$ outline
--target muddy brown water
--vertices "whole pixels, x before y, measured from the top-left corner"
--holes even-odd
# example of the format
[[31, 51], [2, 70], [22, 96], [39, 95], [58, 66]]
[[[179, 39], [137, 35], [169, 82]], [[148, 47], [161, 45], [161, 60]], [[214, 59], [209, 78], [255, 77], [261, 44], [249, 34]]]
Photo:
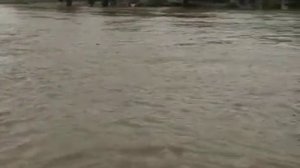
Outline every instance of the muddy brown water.
[[7, 168], [300, 168], [300, 12], [260, 11], [205, 11], [198, 9], [164, 8], [90, 8], [83, 6], [78, 6], [68, 9], [58, 4], [42, 4], [38, 5], [0, 5], [0, 168]]

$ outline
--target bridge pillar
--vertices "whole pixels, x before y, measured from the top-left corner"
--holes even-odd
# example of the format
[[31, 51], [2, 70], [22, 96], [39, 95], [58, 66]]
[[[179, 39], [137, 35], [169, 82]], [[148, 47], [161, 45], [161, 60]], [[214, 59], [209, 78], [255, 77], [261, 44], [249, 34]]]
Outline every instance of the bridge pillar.
[[95, 2], [95, 0], [88, 0], [88, 2], [90, 6], [94, 6]]
[[66, 6], [70, 7], [71, 5], [72, 7], [72, 0], [66, 0]]
[[103, 7], [107, 7], [109, 3], [109, 0], [102, 0], [102, 5]]
[[288, 9], [287, 2], [287, 0], [281, 0], [281, 9], [285, 10]]

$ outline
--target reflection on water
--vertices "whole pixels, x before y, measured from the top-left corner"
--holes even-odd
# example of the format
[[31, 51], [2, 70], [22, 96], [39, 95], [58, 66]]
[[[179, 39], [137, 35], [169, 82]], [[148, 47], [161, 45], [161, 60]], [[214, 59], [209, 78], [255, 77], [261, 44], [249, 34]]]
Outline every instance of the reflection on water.
[[0, 6], [0, 168], [158, 168], [162, 167], [195, 168], [296, 168], [300, 167], [300, 60], [299, 53], [300, 18], [298, 12], [222, 11], [203, 11], [196, 9], [166, 8], [90, 8], [78, 6], [68, 9], [56, 4], [39, 4], [32, 6]]

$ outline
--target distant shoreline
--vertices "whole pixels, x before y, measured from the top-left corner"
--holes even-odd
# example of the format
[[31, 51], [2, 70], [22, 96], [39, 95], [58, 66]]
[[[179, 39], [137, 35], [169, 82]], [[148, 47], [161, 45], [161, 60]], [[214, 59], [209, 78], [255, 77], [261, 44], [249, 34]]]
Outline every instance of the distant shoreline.
[[[267, 7], [260, 9], [253, 7], [248, 7], [238, 6], [233, 4], [225, 3], [203, 3], [199, 4], [192, 4], [188, 6], [184, 7], [186, 8], [215, 9], [227, 9], [246, 10], [279, 10], [281, 6], [277, 6], [269, 8]], [[52, 3], [59, 4], [61, 3], [57, 1], [59, 0], [0, 0], [0, 4], [37, 4]], [[160, 5], [149, 5], [141, 4], [136, 7], [172, 7], [172, 6], [176, 7], [180, 7], [181, 5], [168, 4]], [[74, 0], [74, 4], [76, 5], [77, 4], [84, 5], [86, 1], [87, 0]], [[299, 6], [290, 6], [287, 10], [299, 10], [300, 8]], [[119, 7], [125, 7], [121, 5], [120, 5]], [[98, 1], [97, 4], [100, 4]]]

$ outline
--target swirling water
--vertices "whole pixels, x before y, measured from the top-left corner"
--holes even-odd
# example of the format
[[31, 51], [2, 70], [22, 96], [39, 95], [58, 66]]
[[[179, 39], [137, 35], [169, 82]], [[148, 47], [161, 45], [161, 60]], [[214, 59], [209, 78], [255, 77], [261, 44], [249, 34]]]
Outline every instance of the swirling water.
[[0, 5], [0, 168], [7, 168], [220, 168], [300, 168], [300, 13], [293, 11], [240, 11], [167, 8], [90, 8], [83, 6], [78, 6], [68, 9], [58, 4], [41, 4], [37, 5]]

